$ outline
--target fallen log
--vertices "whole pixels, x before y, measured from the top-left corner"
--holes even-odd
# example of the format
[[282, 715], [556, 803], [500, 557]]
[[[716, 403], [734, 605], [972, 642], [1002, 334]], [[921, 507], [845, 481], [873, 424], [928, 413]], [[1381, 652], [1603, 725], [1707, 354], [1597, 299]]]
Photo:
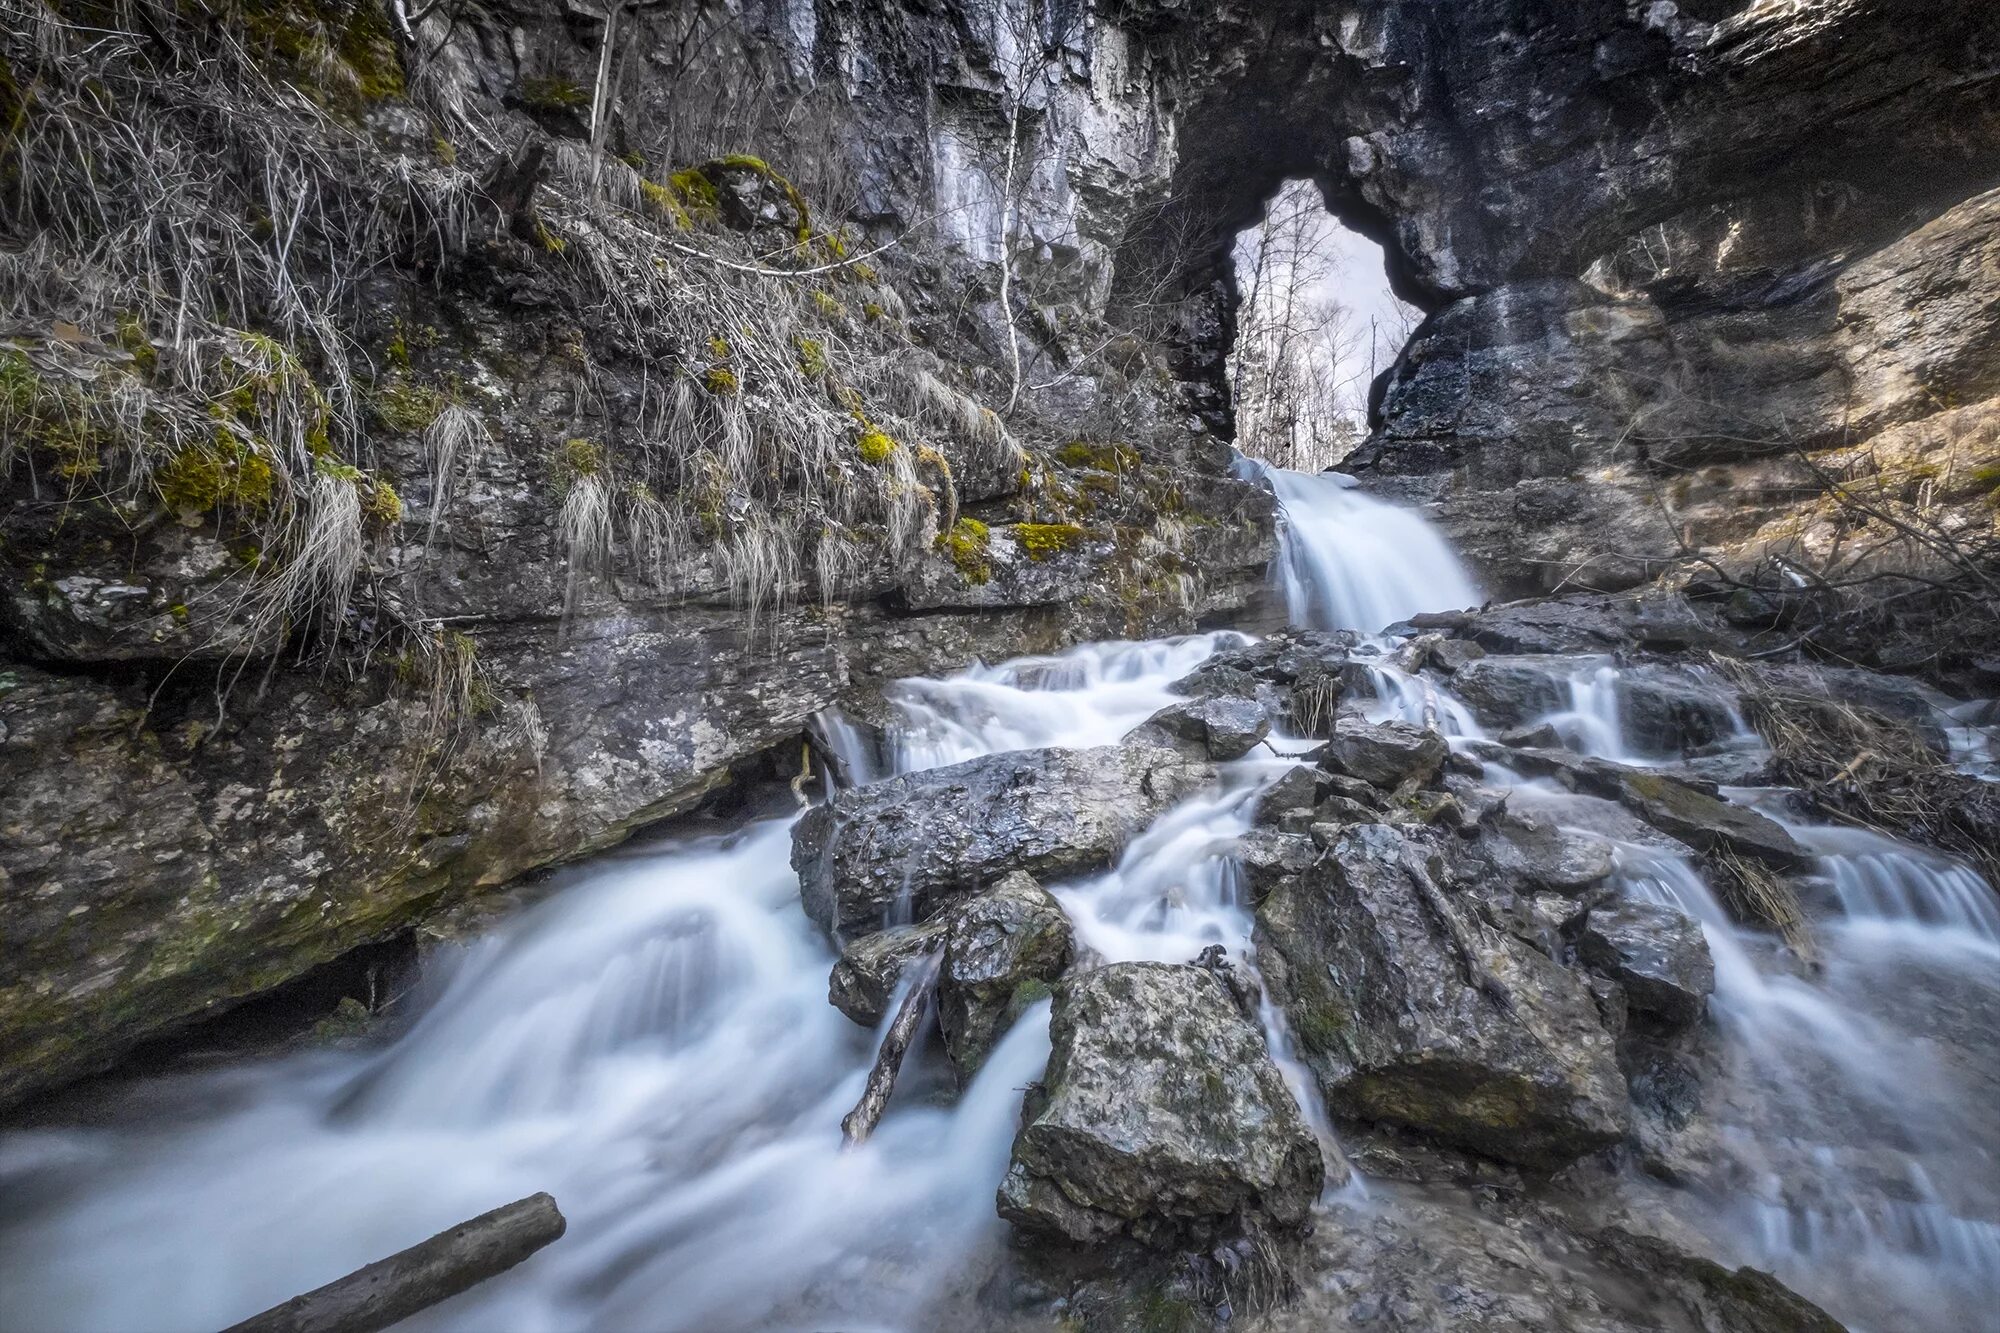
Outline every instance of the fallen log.
[[860, 1101], [842, 1120], [843, 1148], [852, 1148], [866, 1141], [879, 1123], [894, 1089], [903, 1059], [927, 1012], [930, 998], [938, 982], [942, 952], [934, 950], [925, 961], [910, 970], [911, 984], [893, 1018], [880, 1047]]
[[565, 1233], [566, 1222], [549, 1193], [538, 1193], [457, 1225], [414, 1246], [232, 1326], [223, 1333], [375, 1333], [512, 1268]]

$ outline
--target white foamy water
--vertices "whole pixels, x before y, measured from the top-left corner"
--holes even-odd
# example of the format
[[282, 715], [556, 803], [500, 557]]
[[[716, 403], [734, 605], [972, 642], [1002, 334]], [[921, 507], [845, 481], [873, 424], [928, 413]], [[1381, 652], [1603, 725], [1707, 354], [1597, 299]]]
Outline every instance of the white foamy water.
[[[1046, 1005], [1023, 1018], [955, 1101], [936, 1052], [920, 1046], [875, 1137], [842, 1153], [838, 1121], [857, 1098], [876, 1042], [826, 1003], [830, 949], [799, 910], [787, 820], [765, 820], [732, 833], [611, 855], [568, 875], [543, 904], [431, 968], [417, 1021], [381, 1050], [296, 1055], [148, 1084], [92, 1125], [0, 1134], [0, 1329], [210, 1331], [516, 1197], [548, 1189], [570, 1219], [570, 1233], [521, 1267], [408, 1325], [453, 1330], [899, 1329], [940, 1327], [990, 1269], [1004, 1234], [992, 1207], [1026, 1085], [1047, 1062]], [[1699, 920], [1717, 966], [1710, 1014], [1724, 1067], [1702, 1096], [1725, 1162], [1717, 1250], [1765, 1265], [1876, 1329], [1971, 1327], [2000, 1304], [2000, 1193], [1990, 1112], [2000, 1081], [1976, 1066], [2000, 1020], [2000, 917], [1991, 888], [1966, 866], [1882, 838], [1792, 823], [1827, 886], [1816, 970], [1734, 919], [1692, 862], [1657, 846], [1620, 845], [1619, 888]], [[829, 716], [821, 728], [848, 772], [861, 781], [1014, 748], [1110, 744], [1172, 699], [1171, 684], [1241, 636], [1214, 634], [1150, 643], [1099, 644], [896, 687], [884, 731]], [[1085, 948], [1106, 959], [1189, 960], [1210, 944], [1254, 967], [1253, 918], [1233, 852], [1282, 760], [1251, 759], [1155, 821], [1105, 874], [1055, 886]], [[1422, 516], [1368, 499], [1339, 477], [1263, 472], [1286, 509], [1279, 580], [1297, 624], [1372, 632], [1421, 611], [1474, 605], [1480, 593]], [[1633, 761], [1621, 667], [1580, 657], [1562, 725], [1573, 749]], [[1377, 698], [1368, 709], [1474, 739], [1478, 723], [1432, 674], [1394, 668], [1380, 637], [1363, 644]], [[1275, 1058], [1336, 1162], [1340, 1145], [1269, 1001], [1262, 1015]], [[1617, 811], [1492, 768], [1519, 801], [1586, 826]], [[1969, 768], [1981, 761], [1970, 726], [1955, 742]]]
[[1276, 575], [1293, 625], [1373, 633], [1418, 613], [1461, 609], [1478, 605], [1484, 600], [1468, 572], [1438, 531], [1422, 515], [1363, 494], [1351, 478], [1335, 473], [1309, 474], [1271, 468], [1243, 458], [1238, 467], [1270, 484], [1283, 510]]
[[[936, 1053], [916, 1052], [897, 1104], [865, 1147], [841, 1152], [839, 1120], [858, 1098], [875, 1043], [826, 1002], [831, 951], [802, 915], [789, 862], [790, 820], [770, 820], [731, 835], [607, 858], [430, 979], [437, 992], [410, 1030], [378, 1054], [315, 1053], [177, 1081], [121, 1123], [0, 1137], [0, 1182], [15, 1201], [0, 1232], [0, 1327], [42, 1330], [212, 1330], [350, 1271], [477, 1213], [537, 1190], [551, 1191], [571, 1223], [567, 1235], [518, 1269], [422, 1317], [410, 1327], [510, 1330], [925, 1327], [940, 1296], [956, 1294], [1002, 1234], [993, 1203], [1017, 1122], [1020, 1088], [1040, 1075], [1047, 1053], [1045, 1005], [1021, 1019], [962, 1098], [929, 1105], [924, 1090], [941, 1084]], [[902, 686], [887, 767], [915, 769], [1021, 746], [1107, 744], [1172, 699], [1168, 685], [1241, 636], [1215, 635], [1145, 644], [1106, 644]], [[1138, 907], [1125, 927], [1136, 955], [1191, 958], [1188, 941], [1247, 942], [1248, 913], [1222, 893], [1227, 829], [1239, 826], [1260, 782], [1253, 773], [1210, 809], [1201, 799], [1169, 815], [1125, 861], [1135, 884], [1170, 857], [1202, 884], [1149, 925]]]
[[952, 764], [987, 753], [1056, 746], [1079, 748], [1112, 744], [1176, 698], [1170, 686], [1222, 649], [1249, 643], [1245, 635], [1221, 632], [1157, 641], [1092, 643], [1053, 656], [1022, 658], [989, 667], [981, 664], [951, 678], [899, 680], [885, 692], [895, 718], [879, 739], [847, 719], [831, 714], [825, 728], [846, 767], [861, 781]]

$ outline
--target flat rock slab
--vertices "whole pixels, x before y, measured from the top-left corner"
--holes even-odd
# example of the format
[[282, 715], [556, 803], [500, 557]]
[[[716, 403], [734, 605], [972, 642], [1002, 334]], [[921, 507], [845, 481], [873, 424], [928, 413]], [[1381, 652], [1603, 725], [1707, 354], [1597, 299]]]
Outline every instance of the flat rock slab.
[[1214, 769], [1160, 748], [1107, 746], [1081, 750], [1041, 749], [991, 755], [850, 790], [805, 814], [794, 830], [792, 864], [800, 875], [802, 903], [811, 919], [842, 938], [875, 931], [892, 920], [923, 921], [949, 900], [978, 890], [1017, 870], [1048, 881], [1107, 869], [1130, 839], [1170, 806], [1214, 779]]
[[1220, 695], [1212, 698], [1194, 699], [1167, 706], [1127, 736], [1128, 743], [1150, 743], [1162, 745], [1192, 757], [1226, 761], [1241, 758], [1268, 735], [1272, 724], [1267, 709], [1254, 698]]
[[1051, 1024], [1052, 1051], [1040, 1103], [1017, 1137], [998, 1199], [1002, 1216], [1031, 1232], [1085, 1244], [1123, 1237], [1173, 1248], [1250, 1231], [1297, 1229], [1307, 1218], [1325, 1179], [1322, 1152], [1265, 1047], [1264, 1036], [1243, 1017], [1222, 981], [1203, 967], [1121, 962], [1072, 977], [1057, 988]]

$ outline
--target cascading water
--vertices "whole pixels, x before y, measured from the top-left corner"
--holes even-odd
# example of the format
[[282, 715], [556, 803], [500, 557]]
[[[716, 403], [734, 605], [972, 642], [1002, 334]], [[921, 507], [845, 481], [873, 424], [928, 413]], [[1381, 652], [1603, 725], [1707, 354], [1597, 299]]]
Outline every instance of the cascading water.
[[[507, 1330], [934, 1327], [975, 1290], [1003, 1235], [992, 1206], [1026, 1085], [1047, 1061], [1046, 1006], [1023, 1016], [958, 1100], [930, 1096], [941, 1071], [923, 1052], [873, 1139], [854, 1152], [839, 1151], [839, 1117], [857, 1098], [875, 1043], [825, 1003], [829, 949], [804, 920], [788, 860], [790, 819], [766, 819], [725, 834], [609, 856], [570, 874], [540, 906], [433, 969], [419, 1019], [377, 1053], [321, 1051], [152, 1084], [104, 1123], [0, 1135], [0, 1325], [39, 1330], [214, 1329], [499, 1203], [547, 1188], [570, 1216], [570, 1234], [526, 1265], [424, 1316], [411, 1327]], [[2000, 916], [1990, 887], [1968, 868], [1872, 835], [1790, 824], [1816, 855], [1833, 914], [1815, 924], [1817, 972], [1733, 918], [1687, 859], [1631, 840], [1618, 844], [1622, 892], [1684, 911], [1701, 923], [1718, 970], [1711, 1006], [1725, 1061], [1706, 1097], [1719, 1132], [1717, 1239], [1862, 1313], [1918, 1311], [1925, 1328], [1968, 1327], [2000, 1303], [2000, 1184], [1978, 1116], [2000, 1090], [1950, 1065], [1932, 1027], [1953, 1016], [1972, 1032], [2000, 1025]], [[851, 782], [1018, 747], [1109, 744], [1172, 699], [1171, 683], [1241, 636], [1218, 634], [1154, 643], [1102, 644], [897, 687], [885, 728], [828, 717], [823, 730]], [[1111, 872], [1054, 888], [1086, 948], [1105, 959], [1188, 960], [1211, 944], [1253, 962], [1252, 917], [1232, 852], [1283, 760], [1245, 759], [1138, 836]], [[1344, 479], [1261, 470], [1286, 509], [1279, 580], [1296, 624], [1373, 633], [1418, 612], [1474, 605], [1481, 597], [1444, 542], [1419, 516], [1361, 496]], [[1473, 713], [1430, 675], [1395, 665], [1389, 640], [1363, 638], [1376, 715], [1432, 724], [1465, 742], [1482, 734]], [[1631, 761], [1620, 666], [1579, 658], [1566, 741], [1583, 753]], [[1488, 782], [1517, 782], [1514, 799], [1584, 829], [1611, 807], [1488, 767]], [[1264, 1022], [1282, 1070], [1338, 1162], [1333, 1133], [1269, 1003]], [[1970, 727], [1953, 737], [1969, 766], [1977, 760]]]
[[1238, 469], [1271, 485], [1283, 512], [1280, 553], [1276, 573], [1293, 625], [1374, 633], [1420, 612], [1465, 609], [1483, 600], [1467, 571], [1439, 532], [1420, 515], [1374, 498], [1356, 489], [1354, 479], [1335, 473], [1309, 474], [1285, 471], [1243, 459]]
[[[15, 1200], [0, 1238], [1, 1325], [42, 1330], [215, 1329], [504, 1201], [546, 1188], [570, 1217], [570, 1234], [531, 1263], [426, 1316], [412, 1327], [539, 1329], [910, 1326], [964, 1279], [1001, 1234], [992, 1201], [1014, 1133], [1021, 1089], [1047, 1060], [1046, 1007], [1020, 1021], [950, 1110], [924, 1105], [921, 1074], [866, 1146], [841, 1153], [838, 1122], [859, 1095], [874, 1043], [825, 1002], [829, 952], [799, 910], [787, 818], [728, 835], [602, 859], [517, 922], [469, 948], [407, 1033], [377, 1055], [321, 1053], [182, 1080], [150, 1094], [141, 1120], [0, 1138], [0, 1177]], [[887, 766], [900, 771], [1026, 746], [1114, 741], [1172, 698], [1168, 685], [1240, 635], [1212, 635], [1158, 643], [1106, 644], [902, 686]], [[1189, 941], [1244, 943], [1249, 919], [1228, 892], [1225, 850], [1260, 782], [1252, 772], [1215, 803], [1178, 810], [1148, 837], [1172, 843], [1128, 855], [1119, 873], [1137, 878], [1171, 864], [1187, 883], [1167, 917], [1128, 922], [1134, 952], [1186, 959]], [[1175, 822], [1203, 832], [1170, 839]]]
[[[1700, 922], [1717, 969], [1711, 1012], [1724, 1039], [1728, 1078], [1712, 1096], [1738, 1179], [1717, 1220], [1750, 1259], [1894, 1325], [1911, 1314], [1940, 1329], [1972, 1326], [2000, 1296], [2000, 1172], [1978, 1127], [1980, 1100], [2000, 1090], [1963, 1077], [1932, 1054], [1932, 1034], [1891, 998], [1906, 993], [1918, 967], [1979, 1032], [1999, 1017], [2000, 896], [1969, 867], [1860, 831], [1782, 822], [1813, 852], [1839, 912], [1815, 925], [1819, 974], [1806, 976], [1776, 941], [1737, 924], [1690, 861], [1649, 846], [1621, 844], [1619, 886], [1629, 896], [1674, 907]], [[1360, 496], [1345, 478], [1302, 476], [1249, 466], [1269, 481], [1286, 512], [1278, 575], [1294, 624], [1371, 632], [1417, 612], [1473, 604], [1479, 597], [1442, 541], [1417, 516]], [[1673, 762], [1681, 755], [1653, 753], [1630, 736], [1627, 671], [1607, 657], [1578, 658], [1568, 677], [1569, 706], [1541, 719], [1578, 753], [1625, 764]], [[1368, 671], [1377, 697], [1368, 714], [1431, 723], [1454, 739], [1481, 735], [1473, 714], [1436, 682], [1380, 661]], [[1763, 746], [1718, 680], [1698, 667], [1667, 670], [1710, 704], [1714, 750], [1755, 760]], [[1559, 821], [1588, 829], [1599, 803], [1488, 765], [1487, 781], [1517, 784], [1518, 800], [1544, 808]], [[1990, 770], [1990, 731], [1966, 723], [1987, 713], [1965, 707], [1946, 732], [1956, 758], [1969, 773]]]

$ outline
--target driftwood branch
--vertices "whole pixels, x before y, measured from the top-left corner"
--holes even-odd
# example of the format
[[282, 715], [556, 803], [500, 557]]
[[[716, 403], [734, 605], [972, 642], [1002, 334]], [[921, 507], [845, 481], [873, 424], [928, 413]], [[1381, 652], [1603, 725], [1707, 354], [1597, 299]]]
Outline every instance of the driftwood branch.
[[464, 1222], [417, 1245], [230, 1327], [223, 1333], [375, 1333], [514, 1267], [564, 1233], [567, 1223], [550, 1194], [539, 1193]]
[[894, 1089], [900, 1067], [928, 1009], [930, 997], [938, 981], [942, 954], [934, 950], [923, 963], [909, 971], [910, 986], [893, 1018], [877, 1054], [862, 1097], [853, 1110], [842, 1120], [843, 1147], [852, 1148], [866, 1141], [882, 1118]]

